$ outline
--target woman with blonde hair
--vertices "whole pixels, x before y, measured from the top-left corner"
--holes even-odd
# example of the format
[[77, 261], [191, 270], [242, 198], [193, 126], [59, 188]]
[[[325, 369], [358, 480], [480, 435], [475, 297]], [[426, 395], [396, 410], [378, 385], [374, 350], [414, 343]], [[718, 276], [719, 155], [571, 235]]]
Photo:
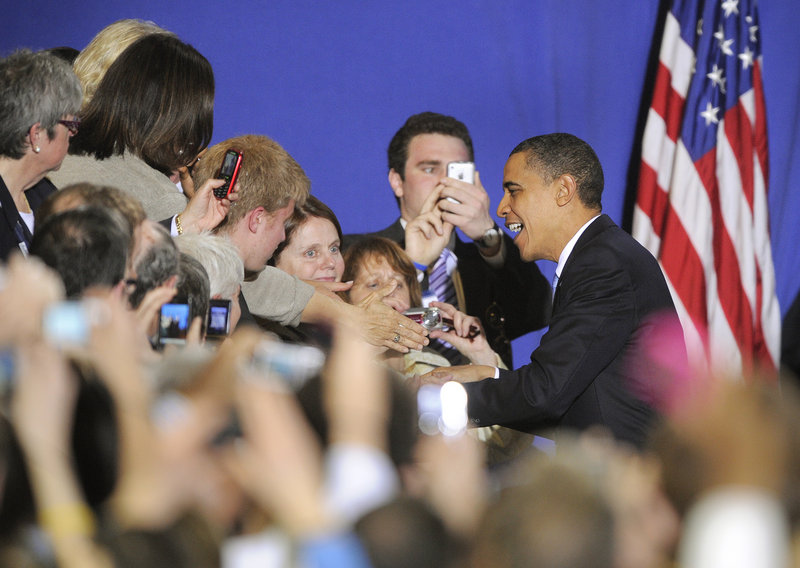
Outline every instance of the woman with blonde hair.
[[102, 29], [78, 55], [73, 64], [73, 68], [81, 83], [83, 90], [83, 101], [82, 106], [86, 106], [91, 100], [94, 95], [101, 80], [109, 67], [126, 48], [142, 37], [155, 33], [173, 35], [172, 33], [160, 27], [153, 22], [136, 19], [123, 19], [115, 22]]

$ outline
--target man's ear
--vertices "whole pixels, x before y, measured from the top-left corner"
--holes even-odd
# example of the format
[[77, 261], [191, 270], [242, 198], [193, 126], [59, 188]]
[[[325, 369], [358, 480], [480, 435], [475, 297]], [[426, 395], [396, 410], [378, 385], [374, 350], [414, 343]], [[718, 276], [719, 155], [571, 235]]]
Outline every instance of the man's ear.
[[388, 176], [388, 180], [396, 197], [400, 199], [403, 195], [403, 180], [399, 173], [394, 170], [395, 169], [390, 169]]
[[259, 206], [249, 212], [246, 216], [247, 221], [250, 232], [255, 233], [259, 231], [261, 224], [265, 223], [266, 211], [263, 207]]
[[577, 184], [574, 177], [570, 174], [563, 174], [556, 180], [557, 186], [556, 201], [558, 206], [564, 206], [571, 202], [577, 195]]

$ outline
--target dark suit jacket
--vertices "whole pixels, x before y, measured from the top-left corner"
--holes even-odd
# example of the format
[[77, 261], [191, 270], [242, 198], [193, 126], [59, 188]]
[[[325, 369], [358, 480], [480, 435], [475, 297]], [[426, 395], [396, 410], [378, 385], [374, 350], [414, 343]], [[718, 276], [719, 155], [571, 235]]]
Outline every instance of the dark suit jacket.
[[[583, 430], [595, 424], [604, 425], [619, 439], [641, 446], [656, 413], [647, 400], [653, 393], [647, 366], [640, 358], [642, 343], [656, 328], [660, 316], [675, 324], [677, 315], [663, 275], [655, 258], [628, 234], [614, 224], [608, 216], [602, 215], [589, 226], [581, 236], [563, 268], [554, 299], [550, 327], [531, 357], [531, 363], [513, 371], [500, 371], [500, 377], [467, 384], [469, 415], [477, 425], [501, 424], [529, 432], [555, 427]], [[683, 350], [674, 357], [687, 357]]]
[[781, 340], [781, 363], [782, 369], [790, 371], [796, 381], [795, 384], [800, 384], [800, 293], [797, 294], [783, 320]]
[[[32, 238], [30, 231], [22, 220], [11, 196], [2, 178], [0, 179], [0, 261], [5, 262], [12, 251], [19, 250], [20, 240], [24, 241], [29, 249]], [[44, 178], [26, 191], [25, 195], [33, 211], [51, 194], [58, 191], [48, 178]]]
[[[551, 287], [535, 263], [525, 263], [520, 259], [519, 252], [511, 239], [503, 232], [506, 250], [506, 259], [503, 267], [495, 269], [485, 261], [474, 243], [461, 241], [457, 237], [454, 252], [458, 260], [458, 268], [461, 278], [465, 301], [464, 312], [481, 319], [490, 344], [509, 367], [513, 366], [509, 340], [546, 326], [551, 304]], [[388, 238], [404, 247], [405, 232], [399, 220], [384, 230], [373, 233], [345, 236], [344, 246], [366, 237], [377, 236]]]

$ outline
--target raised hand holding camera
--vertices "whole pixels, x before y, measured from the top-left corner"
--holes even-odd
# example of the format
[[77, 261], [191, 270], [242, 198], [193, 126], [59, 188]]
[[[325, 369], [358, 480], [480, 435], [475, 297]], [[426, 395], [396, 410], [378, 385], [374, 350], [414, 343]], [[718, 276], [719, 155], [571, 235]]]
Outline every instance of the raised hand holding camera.
[[441, 192], [442, 199], [438, 201], [437, 207], [441, 210], [443, 221], [450, 223], [462, 230], [465, 235], [474, 241], [480, 239], [488, 229], [494, 227], [495, 222], [490, 213], [490, 199], [480, 180], [479, 172], [475, 171], [474, 184], [448, 177], [443, 178], [437, 187]]

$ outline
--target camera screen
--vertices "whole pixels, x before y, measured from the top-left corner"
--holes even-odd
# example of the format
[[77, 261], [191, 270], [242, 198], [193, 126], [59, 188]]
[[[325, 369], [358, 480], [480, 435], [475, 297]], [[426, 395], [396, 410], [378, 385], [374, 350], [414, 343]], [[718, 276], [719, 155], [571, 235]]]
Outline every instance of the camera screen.
[[219, 306], [211, 304], [209, 311], [209, 317], [207, 331], [207, 335], [227, 335], [228, 331], [229, 311], [229, 306]]
[[220, 177], [226, 178], [231, 176], [233, 173], [235, 165], [237, 158], [237, 154], [234, 152], [227, 152], [220, 173]]
[[161, 309], [159, 325], [159, 338], [162, 343], [181, 343], [185, 342], [186, 337], [189, 325], [189, 308], [188, 304], [164, 304]]

